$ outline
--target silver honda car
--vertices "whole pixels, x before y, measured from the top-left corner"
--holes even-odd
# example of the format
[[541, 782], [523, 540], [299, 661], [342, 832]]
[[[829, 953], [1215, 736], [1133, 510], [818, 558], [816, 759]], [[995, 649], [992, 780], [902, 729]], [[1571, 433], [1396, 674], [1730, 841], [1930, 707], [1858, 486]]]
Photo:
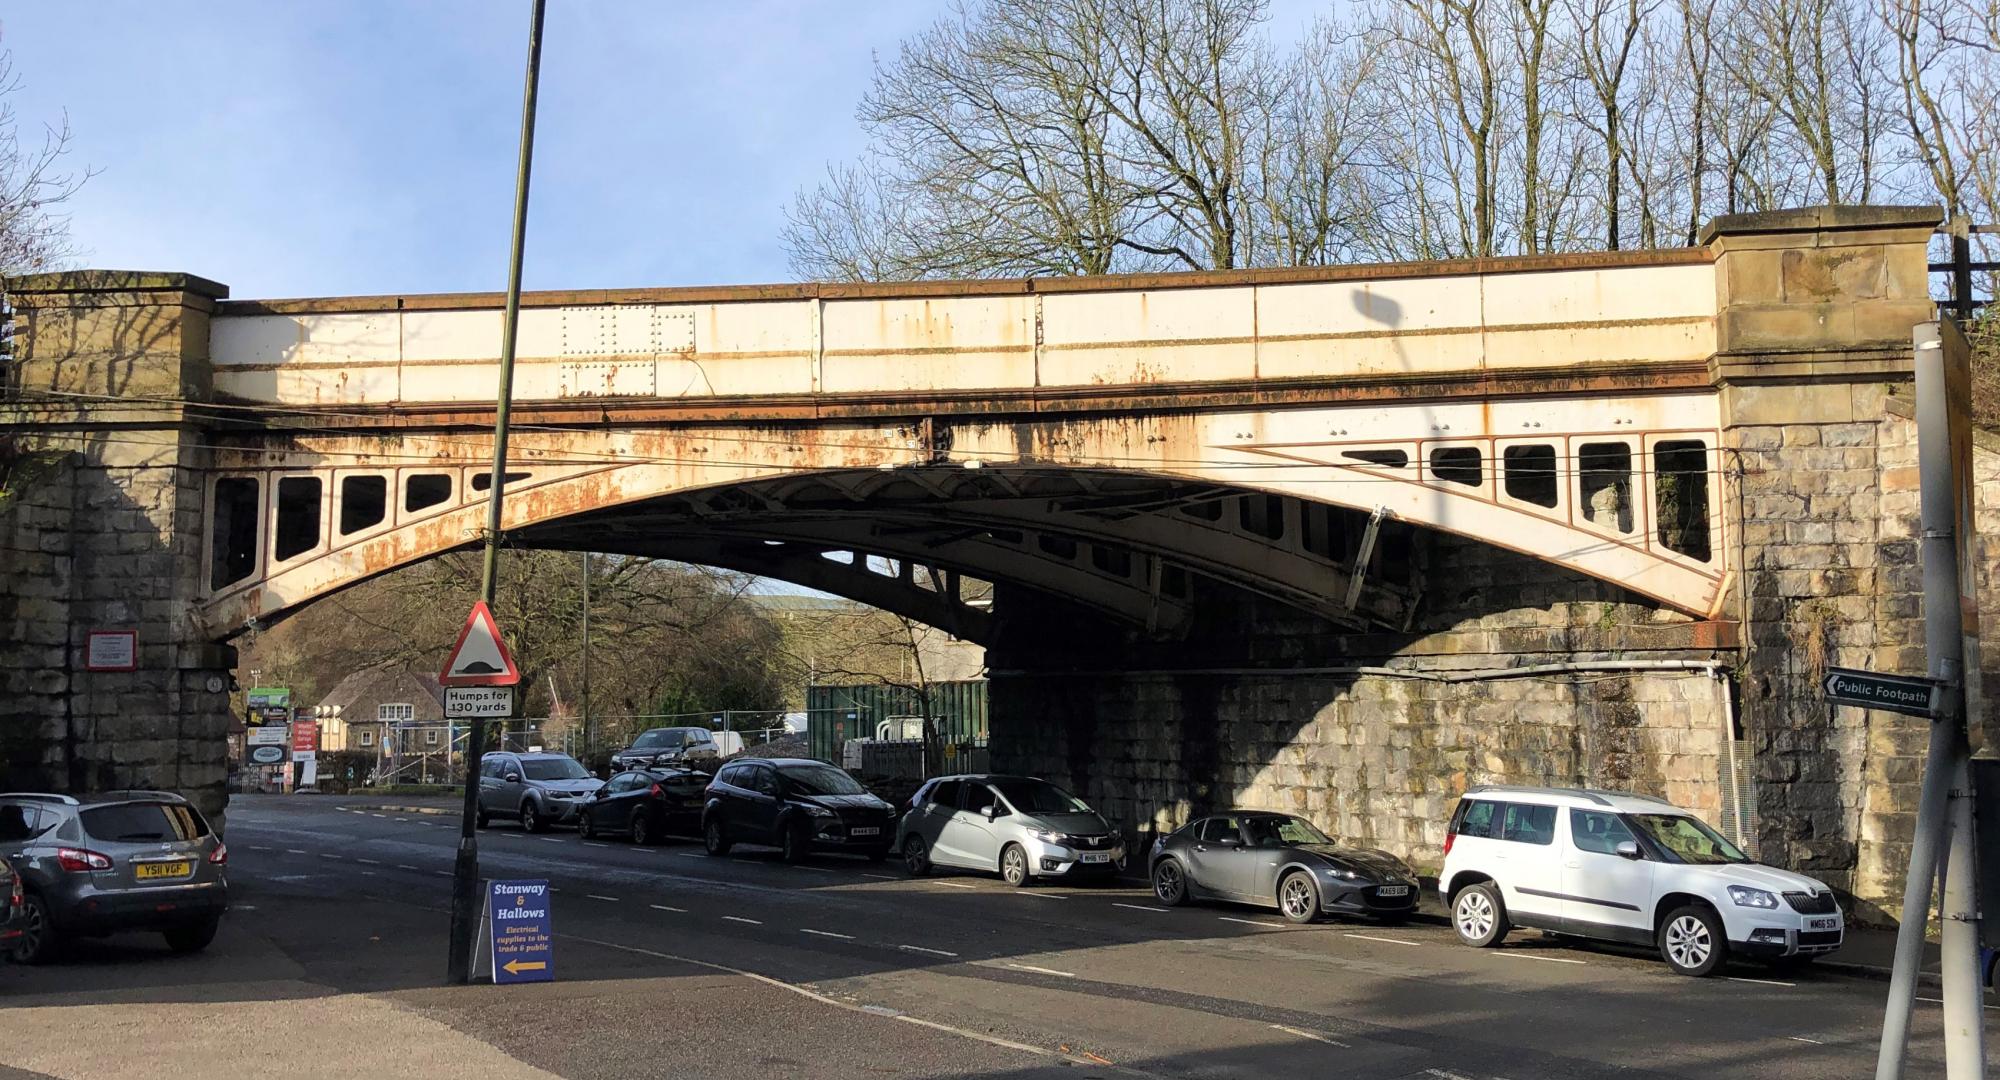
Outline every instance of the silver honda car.
[[1044, 780], [1020, 776], [964, 775], [935, 778], [919, 789], [898, 826], [897, 847], [913, 877], [927, 875], [934, 867], [996, 872], [1009, 884], [1019, 888], [1039, 878], [1113, 877], [1124, 865], [1125, 851], [1121, 833], [1080, 799]]

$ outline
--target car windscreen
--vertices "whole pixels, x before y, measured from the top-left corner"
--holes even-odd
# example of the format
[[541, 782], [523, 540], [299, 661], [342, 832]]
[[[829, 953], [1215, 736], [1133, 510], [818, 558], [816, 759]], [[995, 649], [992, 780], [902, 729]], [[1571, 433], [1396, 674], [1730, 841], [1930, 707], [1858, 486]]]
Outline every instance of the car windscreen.
[[849, 795], [866, 794], [865, 789], [846, 773], [832, 766], [822, 764], [780, 766], [778, 771], [795, 790], [805, 795]]
[[541, 781], [587, 779], [590, 775], [578, 761], [565, 757], [523, 759], [522, 763], [524, 779]]
[[682, 747], [688, 734], [682, 729], [660, 729], [643, 733], [632, 745], [632, 749], [670, 749]]
[[992, 784], [1016, 811], [1024, 814], [1051, 813], [1091, 813], [1087, 804], [1052, 784], [1040, 781], [1004, 780]]
[[1672, 860], [1692, 864], [1721, 864], [1749, 862], [1749, 857], [1711, 828], [1696, 818], [1675, 814], [1630, 814], [1625, 817], [1630, 824], [1649, 838]]
[[1245, 819], [1244, 830], [1251, 845], [1259, 847], [1276, 847], [1303, 844], [1327, 844], [1333, 841], [1304, 819], [1288, 816], [1252, 816]]
[[83, 810], [79, 816], [86, 834], [93, 839], [106, 842], [166, 842], [191, 840], [207, 834], [208, 830], [201, 818], [184, 805], [155, 802], [137, 802], [107, 805]]

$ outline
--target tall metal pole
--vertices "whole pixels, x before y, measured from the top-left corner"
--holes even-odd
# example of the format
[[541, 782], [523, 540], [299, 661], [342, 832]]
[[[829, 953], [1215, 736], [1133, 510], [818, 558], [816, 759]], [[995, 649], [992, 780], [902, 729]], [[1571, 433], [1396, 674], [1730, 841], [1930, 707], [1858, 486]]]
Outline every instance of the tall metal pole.
[[[540, 60], [546, 0], [533, 0], [527, 60], [506, 302], [502, 332], [499, 381], [497, 388], [494, 445], [480, 598], [490, 606], [495, 600], [507, 455], [509, 417], [519, 311], [525, 232], [529, 196]], [[479, 876], [475, 826], [476, 822], [480, 763], [484, 742], [484, 720], [474, 718], [471, 723], [464, 758], [461, 833], [454, 870], [448, 973], [451, 982], [463, 983], [471, 980], [478, 920]]]
[[[1921, 540], [1928, 675], [1944, 684], [1940, 713], [1933, 721], [1876, 1072], [1878, 1080], [1900, 1080], [1935, 876], [1944, 878], [1942, 966], [1947, 1077], [1951, 1080], [1977, 1080], [1984, 1075], [1982, 997], [1978, 967], [1978, 917], [1974, 880], [1966, 723], [1958, 527], [1959, 479], [1951, 435], [1952, 391], [1943, 336], [1950, 324], [1921, 323], [1914, 334], [1918, 423]], [[1941, 866], [1939, 855], [1948, 849], [1950, 858]]]
[[594, 735], [589, 703], [590, 651], [591, 555], [587, 551], [581, 553], [582, 579], [582, 631], [580, 693], [579, 708], [583, 738], [584, 761], [594, 771]]

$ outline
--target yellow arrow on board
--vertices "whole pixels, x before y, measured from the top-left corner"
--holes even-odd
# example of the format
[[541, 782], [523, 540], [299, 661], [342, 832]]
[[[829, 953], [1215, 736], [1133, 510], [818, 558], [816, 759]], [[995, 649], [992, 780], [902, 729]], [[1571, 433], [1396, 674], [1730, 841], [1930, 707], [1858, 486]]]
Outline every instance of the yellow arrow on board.
[[511, 974], [517, 974], [523, 971], [535, 971], [544, 970], [547, 966], [546, 962], [537, 961], [531, 962], [524, 962], [516, 960], [511, 960], [502, 967]]

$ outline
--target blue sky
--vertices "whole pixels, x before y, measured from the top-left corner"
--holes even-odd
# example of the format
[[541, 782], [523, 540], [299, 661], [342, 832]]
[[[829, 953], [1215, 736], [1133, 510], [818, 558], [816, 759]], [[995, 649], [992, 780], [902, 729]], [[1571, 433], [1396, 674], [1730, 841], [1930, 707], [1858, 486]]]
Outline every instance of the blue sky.
[[[71, 205], [74, 236], [87, 266], [189, 271], [227, 283], [238, 298], [503, 288], [527, 19], [527, 0], [348, 0], [333, 3], [216, 1], [192, 7], [130, 0], [12, 4], [0, 17], [0, 46], [11, 50], [22, 88], [11, 100], [26, 133], [66, 112], [75, 135], [73, 162], [100, 170]], [[759, 282], [790, 277], [778, 235], [793, 191], [864, 146], [853, 114], [874, 60], [937, 17], [941, 4], [911, 0], [775, 3], [612, 0], [552, 0], [548, 17], [525, 282], [528, 289]], [[1283, 2], [1278, 25], [1296, 25], [1321, 3]]]

